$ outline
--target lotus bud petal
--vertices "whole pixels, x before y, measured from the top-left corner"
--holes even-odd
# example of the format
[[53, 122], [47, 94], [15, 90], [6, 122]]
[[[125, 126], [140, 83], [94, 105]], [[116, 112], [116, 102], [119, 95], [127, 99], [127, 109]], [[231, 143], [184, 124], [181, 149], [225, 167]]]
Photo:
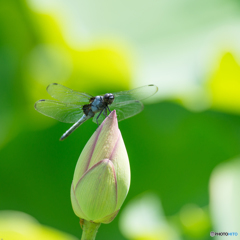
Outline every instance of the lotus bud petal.
[[82, 152], [78, 160], [75, 170], [71, 190], [71, 199], [73, 209], [78, 218], [97, 223], [109, 223], [114, 219], [125, 199], [130, 186], [130, 169], [128, 157], [121, 133], [118, 127], [116, 112], [112, 111], [109, 115], [98, 128], [87, 143]]

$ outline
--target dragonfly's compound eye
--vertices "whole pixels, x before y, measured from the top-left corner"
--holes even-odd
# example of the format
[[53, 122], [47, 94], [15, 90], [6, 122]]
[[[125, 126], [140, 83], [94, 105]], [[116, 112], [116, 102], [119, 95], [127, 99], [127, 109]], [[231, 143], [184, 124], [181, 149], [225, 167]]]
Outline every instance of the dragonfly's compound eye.
[[108, 103], [111, 104], [112, 104], [112, 103], [114, 100], [114, 95], [112, 94], [110, 94]]
[[112, 104], [112, 103], [114, 99], [114, 95], [112, 94], [106, 93], [108, 94], [105, 94], [103, 98], [104, 98], [104, 101], [108, 104]]

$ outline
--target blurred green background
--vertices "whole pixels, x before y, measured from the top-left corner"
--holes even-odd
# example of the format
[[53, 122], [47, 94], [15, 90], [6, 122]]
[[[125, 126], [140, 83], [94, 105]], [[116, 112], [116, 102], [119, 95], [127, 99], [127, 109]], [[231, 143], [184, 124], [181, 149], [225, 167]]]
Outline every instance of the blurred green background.
[[[70, 235], [60, 235], [54, 238], [47, 230], [46, 236], [39, 239], [80, 239], [81, 233], [79, 221], [72, 211], [70, 199], [70, 187], [76, 163], [85, 144], [96, 129], [96, 125], [89, 120], [70, 137], [63, 142], [58, 142], [59, 137], [71, 126], [48, 118], [35, 111], [34, 104], [39, 99], [50, 98], [46, 91], [47, 84], [56, 82], [77, 90], [88, 92], [93, 95], [124, 90], [152, 83], [158, 85], [159, 93], [147, 102], [142, 113], [119, 124], [129, 157], [131, 169], [131, 188], [122, 209], [115, 220], [110, 224], [101, 226], [96, 239], [132, 239], [136, 240], [185, 239], [211, 239], [209, 231], [240, 232], [240, 204], [240, 171], [238, 157], [240, 153], [240, 10], [239, 0], [206, 1], [174, 0], [148, 1], [85, 1], [0, 0], [0, 6], [0, 210], [11, 210], [29, 214], [43, 226], [48, 226], [51, 231], [60, 231]], [[35, 235], [31, 237], [16, 238], [13, 232], [17, 231], [13, 222], [22, 221], [22, 215], [13, 214], [9, 217], [8, 212], [0, 211], [0, 239], [38, 239]], [[151, 215], [150, 205], [156, 208], [156, 216]], [[138, 213], [135, 219], [131, 212], [133, 208]], [[226, 225], [232, 220], [235, 225]], [[9, 220], [9, 226], [4, 225]], [[140, 218], [143, 222], [137, 223]]]

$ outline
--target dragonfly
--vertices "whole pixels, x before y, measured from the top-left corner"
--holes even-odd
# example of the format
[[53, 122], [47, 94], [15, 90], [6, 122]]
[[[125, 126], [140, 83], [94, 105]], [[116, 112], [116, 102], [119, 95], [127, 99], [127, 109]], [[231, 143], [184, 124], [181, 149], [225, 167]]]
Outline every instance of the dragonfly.
[[47, 91], [52, 98], [57, 100], [52, 100], [44, 99], [40, 100], [35, 103], [35, 109], [39, 112], [47, 116], [55, 119], [61, 122], [70, 123], [75, 123], [61, 136], [60, 141], [64, 140], [66, 138], [81, 125], [90, 118], [93, 118], [93, 121], [99, 125], [107, 116], [109, 111], [116, 110], [119, 121], [129, 118], [141, 112], [144, 107], [141, 101], [153, 95], [158, 91], [158, 87], [152, 84], [144, 86], [127, 91], [122, 91], [114, 93], [107, 93], [103, 95], [93, 96], [84, 92], [76, 91], [57, 83], [52, 83], [47, 87]]

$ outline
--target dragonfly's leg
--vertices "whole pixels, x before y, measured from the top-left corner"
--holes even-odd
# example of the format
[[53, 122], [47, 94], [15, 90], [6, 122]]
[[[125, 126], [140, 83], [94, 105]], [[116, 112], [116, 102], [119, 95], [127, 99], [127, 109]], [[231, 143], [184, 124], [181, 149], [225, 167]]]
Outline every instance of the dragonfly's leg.
[[111, 111], [108, 105], [107, 107], [108, 109], [111, 114]]
[[96, 119], [97, 125], [99, 126], [98, 122], [98, 118], [99, 118], [104, 109], [102, 109]]
[[107, 113], [107, 108], [105, 108], [103, 112], [103, 114], [106, 118], [108, 114]]

